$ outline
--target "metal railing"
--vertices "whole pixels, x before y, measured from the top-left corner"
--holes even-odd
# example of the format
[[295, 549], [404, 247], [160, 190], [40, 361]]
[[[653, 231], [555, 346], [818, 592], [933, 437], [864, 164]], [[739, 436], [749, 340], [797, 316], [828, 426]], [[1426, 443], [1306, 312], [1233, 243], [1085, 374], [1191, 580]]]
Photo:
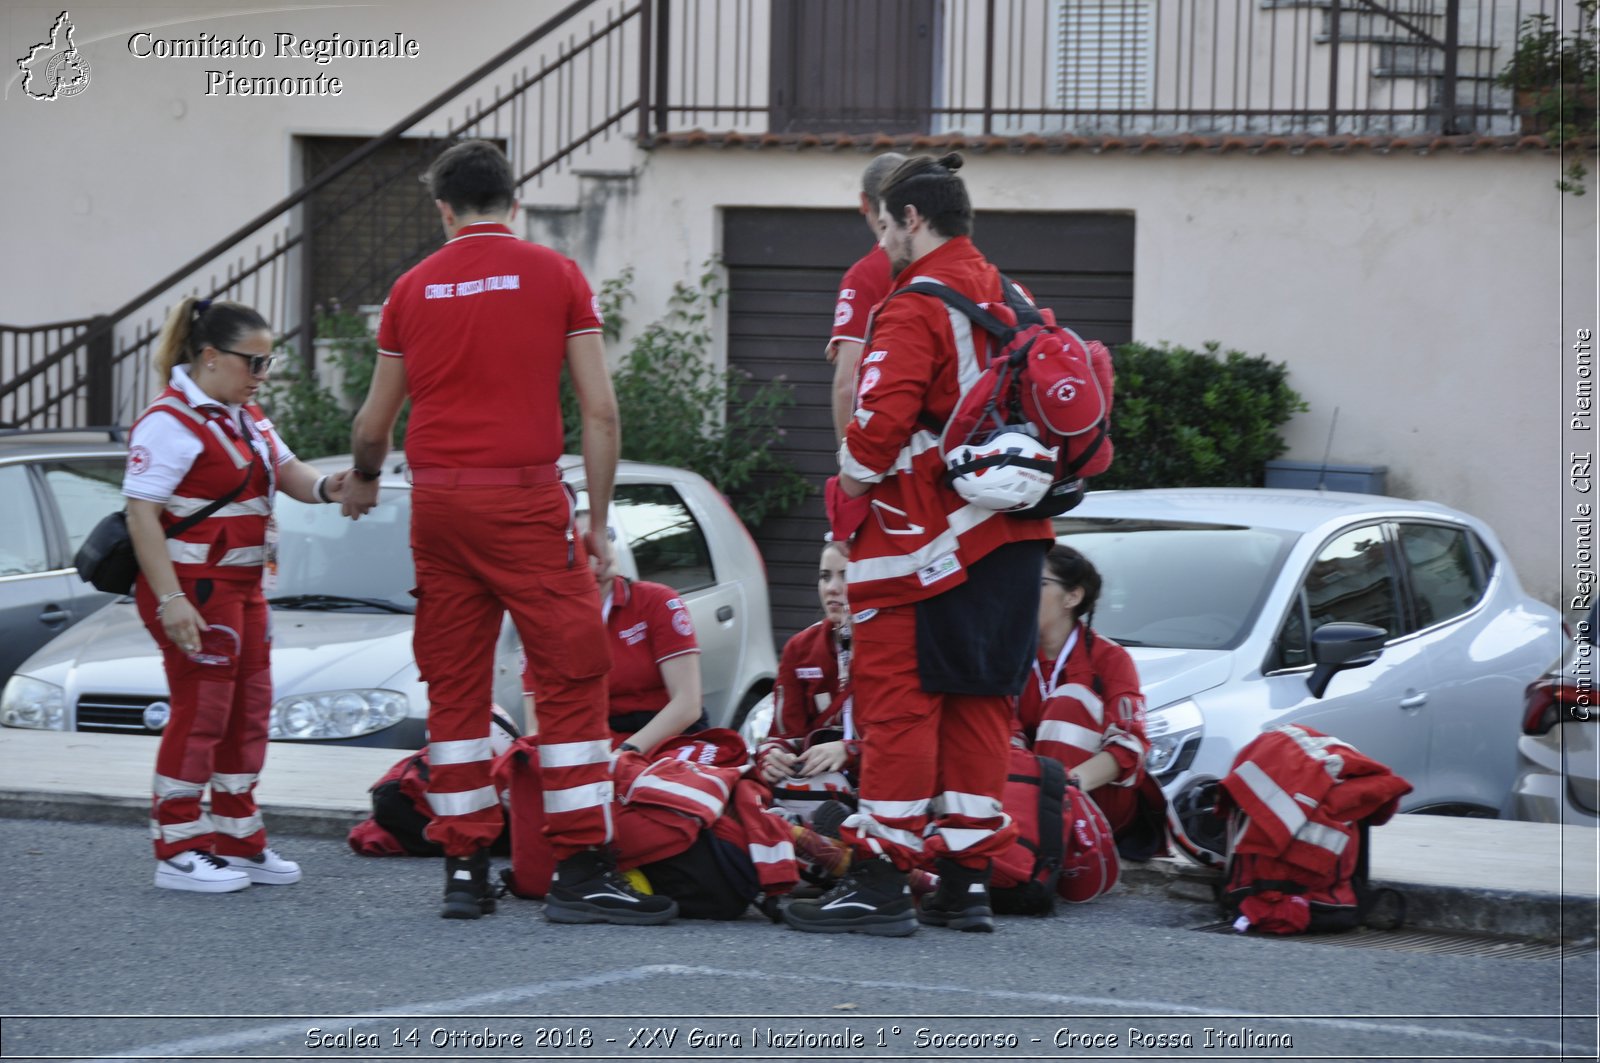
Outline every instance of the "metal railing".
[[[837, 34], [800, 47], [797, 23], [826, 8], [847, 21], [900, 4], [903, 18], [926, 21], [928, 54], [917, 59], [907, 112], [911, 131], [1001, 136], [1080, 135], [1515, 133], [1511, 97], [1493, 84], [1524, 17], [1541, 12], [1573, 25], [1574, 0], [613, 0], [576, 0], [384, 131], [308, 179], [303, 186], [112, 312], [90, 321], [3, 330], [8, 361], [0, 366], [0, 421], [30, 426], [94, 412], [126, 422], [154, 390], [147, 358], [168, 307], [186, 294], [237, 299], [257, 307], [282, 332], [284, 345], [310, 363], [319, 302], [376, 302], [393, 278], [438, 245], [439, 230], [417, 177], [444, 141], [478, 135], [504, 144], [526, 197], [580, 165], [633, 165], [632, 149], [673, 131], [771, 132], [781, 83], [802, 87], [824, 80], [808, 64], [841, 42]], [[871, 128], [882, 80], [865, 79], [784, 128], [818, 132]]]
[[[279, 331], [282, 346], [311, 366], [319, 304], [330, 299], [354, 304], [353, 290], [382, 291], [392, 279], [439, 244], [440, 230], [418, 178], [442, 143], [472, 136], [503, 142], [524, 189], [573, 165], [592, 145], [628, 131], [626, 121], [640, 106], [642, 39], [648, 35], [648, 12], [642, 3], [575, 1], [382, 132], [313, 177], [298, 189], [110, 313], [69, 326], [0, 327], [12, 359], [0, 372], [0, 421], [37, 428], [90, 406], [89, 381], [110, 379], [116, 400], [96, 396], [105, 415], [95, 422], [130, 421], [159, 385], [151, 377], [149, 356], [169, 307], [186, 295], [237, 300], [258, 308]], [[342, 241], [357, 231], [374, 253], [351, 264], [335, 261], [313, 276], [319, 234], [337, 223]], [[396, 226], [394, 212], [384, 210], [385, 194], [398, 189], [419, 201], [425, 224]]]
[[[98, 319], [84, 319], [25, 327], [0, 326], [0, 379], [8, 382], [0, 392], [0, 427], [60, 428], [91, 424], [109, 424], [113, 387], [107, 370], [111, 364], [106, 333], [95, 346], [77, 342], [97, 323]], [[66, 347], [72, 355], [50, 361], [44, 355]]]

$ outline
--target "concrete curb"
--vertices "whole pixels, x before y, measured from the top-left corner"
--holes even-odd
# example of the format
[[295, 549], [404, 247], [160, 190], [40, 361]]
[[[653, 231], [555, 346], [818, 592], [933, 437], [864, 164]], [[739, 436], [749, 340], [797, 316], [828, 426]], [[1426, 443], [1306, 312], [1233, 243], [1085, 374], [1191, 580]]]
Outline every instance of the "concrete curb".
[[[0, 818], [33, 819], [147, 827], [151, 818], [149, 800], [81, 793], [73, 794], [42, 794], [0, 788]], [[283, 805], [262, 805], [262, 813], [273, 834], [307, 836], [343, 839], [366, 815], [345, 810]]]
[[[1481, 935], [1584, 945], [1595, 942], [1595, 929], [1600, 920], [1600, 908], [1595, 899], [1557, 894], [1469, 887], [1450, 887], [1374, 878], [1373, 886], [1397, 890], [1405, 900], [1405, 929]], [[1121, 881], [1124, 888], [1205, 906], [1217, 913], [1213, 890], [1221, 873], [1184, 860], [1162, 857], [1148, 862], [1124, 864]]]

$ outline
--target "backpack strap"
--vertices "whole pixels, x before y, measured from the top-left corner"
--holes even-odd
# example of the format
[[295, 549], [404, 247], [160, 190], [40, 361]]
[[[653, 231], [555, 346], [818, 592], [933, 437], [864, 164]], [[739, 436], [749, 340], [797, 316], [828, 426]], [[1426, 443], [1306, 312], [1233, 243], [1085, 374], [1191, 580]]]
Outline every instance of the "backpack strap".
[[[932, 281], [918, 281], [892, 292], [884, 301], [906, 293], [930, 295], [939, 298], [949, 306], [957, 310], [991, 335], [1005, 342], [1016, 329], [1007, 325], [969, 298], [944, 284]], [[1010, 292], [1010, 281], [1004, 281], [1008, 296]]]
[[1038, 862], [1053, 871], [1060, 869], [1064, 860], [1064, 834], [1067, 802], [1066, 793], [1067, 780], [1065, 768], [1052, 757], [1035, 754], [1039, 769], [1038, 820], [1039, 839]]

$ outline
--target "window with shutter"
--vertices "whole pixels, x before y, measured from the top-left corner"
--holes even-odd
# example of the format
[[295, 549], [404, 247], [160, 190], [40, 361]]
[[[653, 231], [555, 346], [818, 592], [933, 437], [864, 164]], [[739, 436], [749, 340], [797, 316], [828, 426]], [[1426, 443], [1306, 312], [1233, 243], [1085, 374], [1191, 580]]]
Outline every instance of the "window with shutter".
[[[1154, 88], [1153, 49], [1155, 9], [1152, 0], [1060, 0], [1056, 12], [1056, 72], [1057, 104], [1065, 110], [1112, 111], [1151, 107]], [[1068, 128], [1083, 129], [1083, 119], [1068, 117]], [[1114, 125], [1114, 117], [1103, 121]]]

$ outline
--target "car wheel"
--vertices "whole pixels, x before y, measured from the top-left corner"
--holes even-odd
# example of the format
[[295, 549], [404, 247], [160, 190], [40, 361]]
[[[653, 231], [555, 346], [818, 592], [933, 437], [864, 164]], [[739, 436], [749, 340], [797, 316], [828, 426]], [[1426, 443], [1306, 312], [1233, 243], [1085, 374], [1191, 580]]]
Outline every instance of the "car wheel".
[[744, 694], [727, 726], [734, 730], [738, 730], [743, 726], [751, 711], [758, 703], [772, 691], [774, 684], [770, 681], [763, 681], [753, 686]]

